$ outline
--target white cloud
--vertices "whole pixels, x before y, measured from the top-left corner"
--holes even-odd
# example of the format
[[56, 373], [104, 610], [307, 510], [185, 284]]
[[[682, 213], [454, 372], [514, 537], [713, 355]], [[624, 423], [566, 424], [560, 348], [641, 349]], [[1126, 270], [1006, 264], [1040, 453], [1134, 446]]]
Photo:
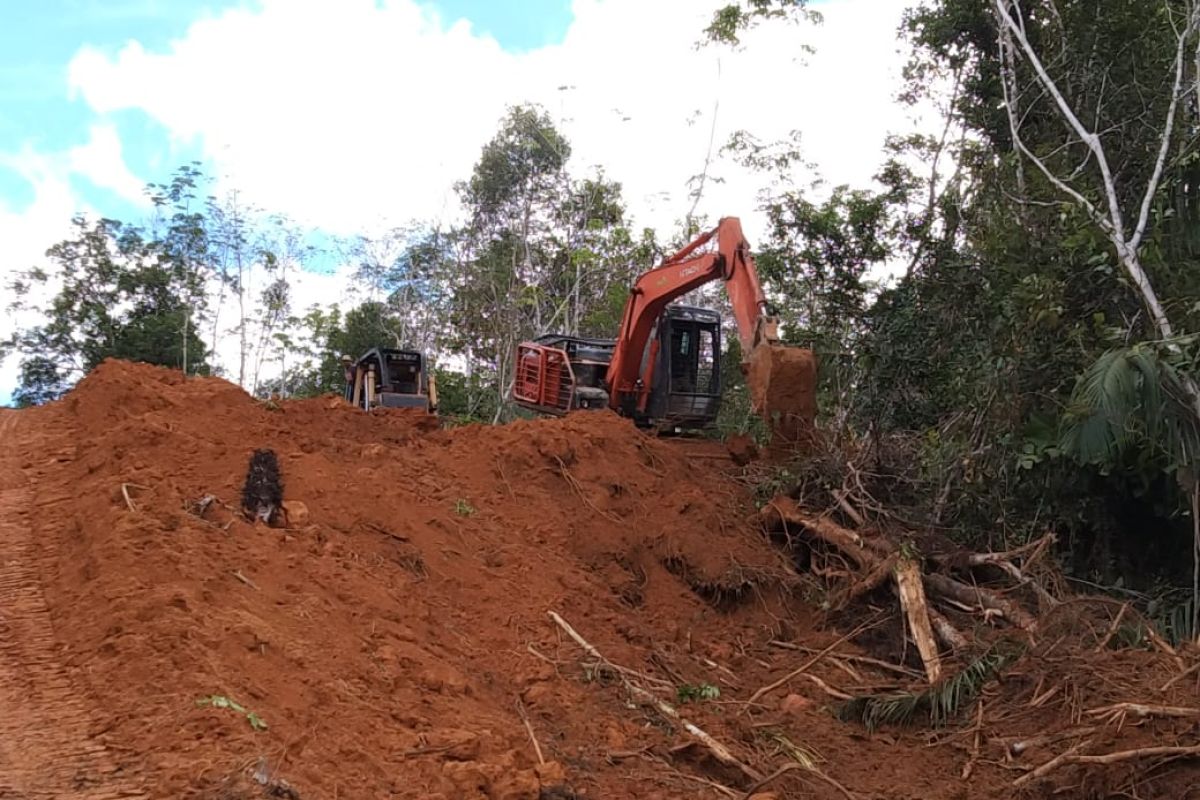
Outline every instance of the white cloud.
[[125, 163], [120, 139], [116, 128], [109, 124], [98, 124], [91, 127], [89, 139], [86, 144], [71, 149], [65, 154], [70, 172], [83, 176], [99, 187], [111, 190], [124, 199], [136, 205], [146, 205], [144, 190], [146, 182], [134, 175]]
[[[714, 4], [683, 0], [575, 0], [573, 22], [562, 43], [519, 55], [509, 53], [462, 21], [448, 27], [432, 11], [409, 0], [342, 0], [265, 0], [260, 11], [238, 10], [197, 22], [165, 52], [149, 52], [133, 41], [113, 57], [85, 47], [70, 64], [70, 84], [98, 113], [141, 108], [183, 141], [198, 141], [221, 175], [261, 206], [345, 233], [413, 219], [442, 219], [454, 213], [453, 181], [465, 177], [508, 104], [529, 101], [545, 104], [574, 144], [577, 166], [599, 165], [623, 185], [638, 222], [667, 227], [689, 210], [686, 179], [702, 170], [713, 127], [712, 108], [719, 101], [715, 131], [717, 148], [738, 128], [768, 140], [801, 129], [806, 154], [832, 182], [864, 183], [878, 164], [883, 134], [905, 122], [892, 100], [900, 61], [894, 39], [904, 0], [838, 0], [822, 5], [823, 27], [763, 25], [737, 54], [721, 48], [694, 48]], [[717, 169], [729, 182], [709, 185], [700, 211], [751, 217], [760, 178]], [[819, 51], [802, 63], [800, 43], [812, 43]]]

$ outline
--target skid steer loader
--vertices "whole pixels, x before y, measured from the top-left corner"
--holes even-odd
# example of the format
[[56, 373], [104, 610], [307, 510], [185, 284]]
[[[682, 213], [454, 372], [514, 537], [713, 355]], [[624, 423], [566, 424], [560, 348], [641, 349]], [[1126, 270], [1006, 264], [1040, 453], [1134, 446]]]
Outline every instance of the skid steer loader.
[[369, 411], [374, 408], [418, 408], [435, 415], [437, 411], [436, 381], [426, 366], [426, 360], [419, 351], [384, 348], [373, 348], [355, 361], [349, 356], [342, 356], [345, 379], [344, 399], [356, 407]]

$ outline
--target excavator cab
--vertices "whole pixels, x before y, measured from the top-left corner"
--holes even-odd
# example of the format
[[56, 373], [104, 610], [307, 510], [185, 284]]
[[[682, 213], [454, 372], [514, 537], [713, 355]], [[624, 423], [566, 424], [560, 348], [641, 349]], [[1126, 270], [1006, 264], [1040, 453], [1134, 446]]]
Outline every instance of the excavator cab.
[[436, 385], [432, 375], [428, 373], [423, 355], [417, 351], [382, 348], [374, 348], [355, 361], [344, 355], [342, 360], [346, 375], [344, 399], [357, 407], [367, 410], [378, 407], [401, 408], [419, 408], [436, 414], [437, 402]]
[[[650, 424], [684, 428], [702, 428], [715, 421], [720, 408], [721, 394], [720, 358], [721, 346], [721, 317], [716, 311], [683, 306], [668, 306], [660, 318], [655, 335], [651, 340], [647, 355], [657, 358], [644, 415]], [[631, 417], [643, 416], [636, 407], [629, 410]]]

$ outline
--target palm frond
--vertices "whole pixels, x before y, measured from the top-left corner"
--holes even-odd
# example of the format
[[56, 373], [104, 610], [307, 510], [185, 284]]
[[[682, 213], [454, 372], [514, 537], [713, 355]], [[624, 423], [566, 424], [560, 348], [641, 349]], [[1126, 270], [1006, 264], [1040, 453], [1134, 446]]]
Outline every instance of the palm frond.
[[991, 648], [954, 675], [923, 691], [864, 695], [853, 698], [837, 708], [836, 715], [841, 721], [858, 721], [871, 732], [881, 725], [909, 725], [920, 715], [928, 715], [931, 724], [940, 727], [959, 715], [972, 705], [984, 686], [1000, 672], [1019, 658], [1024, 652], [1024, 647], [1014, 642], [1001, 642]]
[[1165, 609], [1157, 615], [1154, 621], [1154, 626], [1164, 639], [1173, 645], [1178, 645], [1188, 641], [1195, 641], [1200, 635], [1200, 631], [1196, 623], [1196, 607], [1200, 599], [1192, 597], [1183, 602]]
[[1069, 407], [1063, 418], [1060, 439], [1062, 449], [1084, 463], [1111, 467], [1120, 463], [1124, 454], [1134, 445], [1150, 448], [1167, 459], [1169, 468], [1176, 469], [1194, 466], [1200, 461], [1200, 420], [1192, 403], [1190, 383], [1183, 365], [1177, 364], [1178, 354], [1165, 350], [1162, 342], [1143, 342], [1130, 347], [1111, 350], [1101, 355], [1078, 379]]

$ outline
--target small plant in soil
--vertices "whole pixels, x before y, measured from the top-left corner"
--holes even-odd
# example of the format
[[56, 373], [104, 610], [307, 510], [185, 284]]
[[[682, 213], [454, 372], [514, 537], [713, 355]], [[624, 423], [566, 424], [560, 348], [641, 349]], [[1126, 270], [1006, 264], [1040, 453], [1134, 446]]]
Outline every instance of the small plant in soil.
[[677, 695], [678, 701], [682, 704], [699, 701], [719, 699], [720, 693], [719, 687], [706, 683], [697, 685], [684, 684], [677, 687]]
[[196, 701], [196, 705], [201, 707], [226, 708], [243, 715], [252, 728], [257, 731], [262, 731], [268, 728], [267, 723], [255, 712], [249, 710], [235, 701], [225, 696], [219, 695], [212, 695]]
[[455, 501], [454, 510], [455, 514], [461, 517], [471, 517], [476, 513], [476, 509], [465, 499], [460, 498]]

